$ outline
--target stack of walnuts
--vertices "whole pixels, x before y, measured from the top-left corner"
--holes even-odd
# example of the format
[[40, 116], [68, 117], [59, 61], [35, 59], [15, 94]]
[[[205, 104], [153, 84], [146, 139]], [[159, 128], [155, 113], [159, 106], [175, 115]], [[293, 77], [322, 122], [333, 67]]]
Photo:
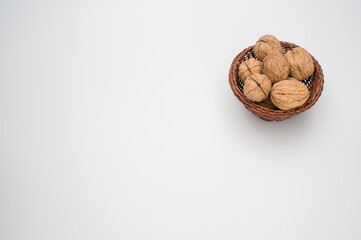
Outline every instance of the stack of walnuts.
[[312, 75], [314, 71], [314, 66], [312, 57], [306, 50], [300, 47], [293, 48], [284, 55], [280, 41], [272, 35], [265, 35], [260, 38], [254, 46], [254, 54], [259, 60], [252, 58], [246, 60], [240, 64], [238, 71], [238, 75], [241, 81], [244, 85], [243, 92], [246, 98], [264, 107], [275, 110], [275, 109], [288, 110], [301, 106], [309, 99], [309, 92], [307, 86], [300, 81], [306, 79]]

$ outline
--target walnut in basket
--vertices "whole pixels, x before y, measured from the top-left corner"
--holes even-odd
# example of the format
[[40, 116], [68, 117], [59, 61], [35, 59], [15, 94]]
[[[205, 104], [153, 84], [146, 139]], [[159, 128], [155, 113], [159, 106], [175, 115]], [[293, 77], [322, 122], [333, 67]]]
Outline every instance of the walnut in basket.
[[296, 47], [296, 48], [290, 50], [285, 54], [285, 58], [289, 64], [290, 68], [290, 75], [300, 80], [306, 79], [312, 75], [314, 71], [314, 67], [313, 60], [311, 56], [304, 48], [300, 47]]
[[287, 79], [289, 75], [289, 66], [283, 54], [277, 51], [273, 51], [268, 54], [264, 60], [262, 70], [263, 74], [267, 75], [270, 80], [274, 83]]
[[287, 110], [291, 109], [296, 108], [303, 105], [307, 101], [309, 97], [309, 92], [307, 86], [301, 82], [297, 80], [291, 80], [287, 79], [274, 84], [271, 90], [271, 99], [274, 105], [283, 110]]
[[265, 35], [259, 38], [259, 39], [254, 46], [254, 52], [257, 58], [263, 61], [264, 59], [268, 54], [269, 53], [274, 50], [279, 52], [283, 54], [283, 50], [280, 41], [272, 35]]
[[286, 79], [289, 80], [294, 80], [299, 81], [299, 80], [293, 77], [290, 76]]
[[248, 77], [245, 81], [244, 85], [243, 90], [245, 97], [252, 101], [257, 102], [259, 102], [265, 100], [269, 95], [272, 86], [272, 82], [271, 81], [266, 75], [260, 74], [257, 73]]
[[250, 58], [241, 63], [238, 70], [238, 75], [242, 83], [250, 76], [257, 73], [261, 73], [262, 67], [262, 62], [257, 60], [254, 58]]

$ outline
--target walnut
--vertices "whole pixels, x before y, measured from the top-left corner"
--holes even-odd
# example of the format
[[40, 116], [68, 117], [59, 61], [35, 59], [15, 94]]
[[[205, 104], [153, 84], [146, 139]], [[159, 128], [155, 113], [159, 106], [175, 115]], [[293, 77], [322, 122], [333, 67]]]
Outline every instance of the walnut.
[[300, 80], [306, 79], [312, 75], [314, 71], [314, 66], [312, 57], [304, 48], [300, 47], [297, 47], [291, 50], [290, 50], [285, 54], [285, 58], [289, 64], [290, 68], [290, 75]]
[[297, 80], [291, 80], [287, 79], [274, 84], [271, 90], [271, 99], [274, 105], [283, 110], [287, 110], [295, 108], [301, 106], [308, 100], [309, 96], [309, 92], [307, 86], [301, 82]]
[[299, 81], [299, 80], [293, 77], [288, 77], [287, 80], [294, 80]]
[[287, 79], [289, 75], [289, 66], [284, 56], [280, 52], [276, 51], [273, 51], [268, 54], [264, 60], [263, 66], [262, 70], [263, 74], [267, 75], [270, 80], [274, 83]]
[[283, 50], [280, 41], [272, 35], [265, 35], [259, 38], [259, 39], [254, 46], [254, 52], [257, 58], [263, 61], [264, 59], [268, 54], [270, 52], [273, 50], [275, 50], [283, 54]]
[[278, 109], [272, 102], [270, 96], [269, 97], [262, 101], [257, 103], [259, 105], [268, 109], [274, 110]]
[[250, 58], [240, 64], [238, 71], [238, 76], [243, 84], [246, 79], [246, 78], [252, 75], [257, 73], [261, 73], [262, 67], [262, 62], [259, 61], [254, 58]]
[[260, 74], [257, 73], [248, 77], [245, 81], [243, 91], [245, 96], [250, 100], [255, 102], [259, 102], [267, 98], [269, 95], [272, 85], [272, 83], [266, 75]]

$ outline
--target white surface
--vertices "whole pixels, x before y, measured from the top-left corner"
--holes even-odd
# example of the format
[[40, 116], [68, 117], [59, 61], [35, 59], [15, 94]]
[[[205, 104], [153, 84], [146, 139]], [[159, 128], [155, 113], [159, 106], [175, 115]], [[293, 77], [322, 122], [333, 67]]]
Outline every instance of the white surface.
[[[281, 240], [338, 239], [361, 240], [360, 88], [361, 45], [359, 1], [143, 1], [85, 1], [1, 1], [0, 7], [0, 240], [122, 239], [126, 240], [213, 239]], [[234, 96], [228, 84], [228, 70], [235, 55], [255, 42], [259, 36], [268, 33], [303, 46], [319, 60], [325, 75], [325, 89], [320, 99], [312, 109], [290, 120], [270, 123], [260, 120], [247, 111]]]

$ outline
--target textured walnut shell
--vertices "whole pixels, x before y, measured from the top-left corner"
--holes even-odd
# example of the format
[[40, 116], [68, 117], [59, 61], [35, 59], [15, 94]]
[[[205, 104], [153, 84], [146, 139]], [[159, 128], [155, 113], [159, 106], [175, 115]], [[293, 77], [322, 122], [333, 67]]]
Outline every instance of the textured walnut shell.
[[257, 60], [254, 58], [250, 58], [240, 64], [238, 71], [238, 75], [242, 83], [250, 76], [257, 73], [261, 73], [262, 67], [262, 62]]
[[272, 51], [274, 50], [279, 52], [283, 54], [283, 50], [280, 41], [272, 35], [265, 35], [259, 38], [259, 39], [254, 46], [254, 52], [257, 58], [263, 61], [266, 56]]
[[268, 54], [264, 60], [262, 70], [263, 74], [267, 75], [270, 80], [274, 83], [287, 79], [289, 75], [289, 66], [285, 58], [282, 54], [277, 51], [273, 51]]
[[283, 110], [287, 110], [295, 108], [301, 106], [308, 100], [309, 96], [309, 92], [307, 86], [301, 82], [297, 80], [283, 80], [273, 85], [271, 92], [271, 99], [274, 105]]
[[270, 96], [269, 97], [262, 101], [257, 103], [259, 105], [268, 109], [274, 110], [278, 109], [272, 102]]
[[290, 80], [299, 81], [299, 80], [293, 77], [288, 77], [287, 80]]
[[314, 67], [313, 60], [311, 56], [306, 50], [301, 47], [297, 47], [291, 50], [290, 50], [285, 54], [285, 58], [288, 63], [290, 67], [290, 75], [294, 77], [299, 80], [301, 80], [306, 79], [312, 75], [314, 71]]
[[255, 102], [259, 102], [266, 99], [269, 95], [272, 85], [272, 83], [266, 75], [260, 74], [256, 74], [249, 76], [245, 81], [243, 89], [244, 95], [250, 100]]

